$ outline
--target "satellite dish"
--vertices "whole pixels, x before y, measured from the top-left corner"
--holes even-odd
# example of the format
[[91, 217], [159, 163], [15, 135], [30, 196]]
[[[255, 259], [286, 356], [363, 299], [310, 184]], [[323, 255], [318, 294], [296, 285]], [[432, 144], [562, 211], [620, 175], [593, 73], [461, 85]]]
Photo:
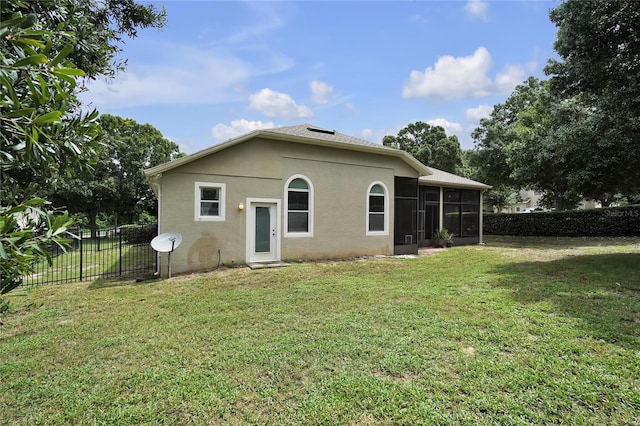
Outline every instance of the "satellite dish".
[[152, 239], [151, 244], [152, 248], [158, 252], [164, 252], [168, 253], [168, 278], [171, 278], [171, 253], [181, 244], [182, 240], [181, 234], [174, 232], [168, 232], [159, 235]]
[[151, 245], [153, 249], [159, 252], [171, 252], [181, 244], [182, 240], [181, 234], [173, 232], [167, 232], [157, 236], [151, 241]]

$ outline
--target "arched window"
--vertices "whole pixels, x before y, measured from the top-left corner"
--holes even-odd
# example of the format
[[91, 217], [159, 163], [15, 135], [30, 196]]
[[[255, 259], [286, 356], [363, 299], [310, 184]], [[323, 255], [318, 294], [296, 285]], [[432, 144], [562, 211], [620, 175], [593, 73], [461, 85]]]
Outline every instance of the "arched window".
[[285, 197], [286, 202], [285, 209], [286, 213], [285, 218], [285, 235], [290, 237], [299, 236], [313, 236], [313, 187], [310, 180], [306, 177], [302, 175], [294, 175], [287, 181], [285, 189], [286, 192]]
[[388, 216], [389, 204], [387, 188], [382, 182], [374, 182], [369, 187], [367, 195], [367, 235], [388, 235]]

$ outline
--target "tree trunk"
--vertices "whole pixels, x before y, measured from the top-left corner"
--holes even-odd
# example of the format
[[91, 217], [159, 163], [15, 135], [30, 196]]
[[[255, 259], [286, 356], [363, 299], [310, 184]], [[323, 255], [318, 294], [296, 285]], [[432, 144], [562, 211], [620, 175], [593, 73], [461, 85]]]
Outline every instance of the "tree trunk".
[[96, 239], [97, 237], [97, 212], [88, 212], [89, 225], [91, 234], [91, 239]]

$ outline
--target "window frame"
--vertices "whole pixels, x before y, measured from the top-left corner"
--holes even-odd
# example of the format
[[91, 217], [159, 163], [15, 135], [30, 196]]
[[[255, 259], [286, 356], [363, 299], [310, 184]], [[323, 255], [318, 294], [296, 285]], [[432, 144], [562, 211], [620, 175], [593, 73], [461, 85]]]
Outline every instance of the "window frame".
[[[365, 228], [367, 236], [389, 236], [389, 192], [387, 186], [383, 182], [379, 181], [373, 181], [369, 186], [366, 193], [366, 228]], [[370, 230], [370, 203], [371, 191], [376, 184], [382, 187], [384, 194], [383, 193], [384, 201], [383, 222], [383, 230], [376, 230], [374, 231]], [[372, 195], [379, 196], [381, 195], [376, 194]], [[378, 214], [378, 211], [373, 213]]]
[[[194, 199], [194, 219], [196, 222], [201, 221], [225, 221], [226, 203], [226, 184], [222, 183], [208, 182], [195, 182]], [[206, 215], [201, 215], [201, 203], [208, 200], [201, 200], [202, 188], [214, 188], [219, 190], [218, 211], [218, 216]]]
[[[284, 236], [296, 238], [305, 237], [314, 237], [314, 187], [310, 178], [301, 174], [294, 174], [287, 179], [284, 186], [284, 219]], [[307, 232], [289, 232], [289, 223], [288, 219], [290, 211], [289, 210], [289, 197], [290, 185], [295, 179], [300, 179], [306, 182], [308, 188], [306, 191], [293, 188], [294, 192], [308, 192], [308, 210], [306, 211], [308, 215]], [[291, 212], [304, 212], [300, 210], [294, 210]]]

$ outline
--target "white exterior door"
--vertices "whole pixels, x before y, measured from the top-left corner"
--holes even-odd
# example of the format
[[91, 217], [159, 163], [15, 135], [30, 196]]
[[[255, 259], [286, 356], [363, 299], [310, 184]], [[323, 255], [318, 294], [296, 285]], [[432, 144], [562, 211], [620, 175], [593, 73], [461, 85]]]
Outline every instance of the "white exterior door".
[[280, 200], [262, 199], [247, 199], [247, 207], [247, 262], [267, 262], [280, 260]]

